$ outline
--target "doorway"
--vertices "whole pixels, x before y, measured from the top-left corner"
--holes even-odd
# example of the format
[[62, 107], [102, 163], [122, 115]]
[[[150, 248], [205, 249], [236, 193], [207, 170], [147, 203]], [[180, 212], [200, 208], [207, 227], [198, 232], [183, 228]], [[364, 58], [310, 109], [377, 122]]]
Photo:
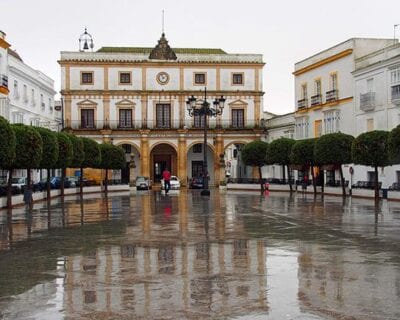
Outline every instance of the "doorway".
[[155, 183], [159, 183], [162, 178], [162, 173], [167, 167], [172, 175], [177, 175], [176, 169], [177, 167], [177, 155], [175, 149], [171, 146], [167, 144], [162, 143], [154, 147], [151, 153], [151, 178]]

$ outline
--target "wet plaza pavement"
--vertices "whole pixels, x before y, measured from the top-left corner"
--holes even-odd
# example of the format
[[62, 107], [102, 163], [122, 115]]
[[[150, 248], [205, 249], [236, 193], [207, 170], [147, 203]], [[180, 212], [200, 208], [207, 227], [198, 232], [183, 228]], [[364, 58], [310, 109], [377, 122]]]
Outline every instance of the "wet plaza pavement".
[[66, 198], [64, 203], [55, 198], [49, 207], [46, 202], [36, 204], [30, 214], [24, 207], [13, 209], [12, 220], [5, 210], [0, 211], [0, 319], [279, 319], [400, 319], [400, 202], [385, 202], [376, 207], [372, 200], [331, 197], [316, 198], [299, 194], [275, 193], [264, 195], [242, 192], [212, 193], [210, 200], [204, 200], [197, 191], [181, 190], [166, 196], [157, 191], [145, 191], [132, 194], [86, 195], [83, 200], [75, 196]]

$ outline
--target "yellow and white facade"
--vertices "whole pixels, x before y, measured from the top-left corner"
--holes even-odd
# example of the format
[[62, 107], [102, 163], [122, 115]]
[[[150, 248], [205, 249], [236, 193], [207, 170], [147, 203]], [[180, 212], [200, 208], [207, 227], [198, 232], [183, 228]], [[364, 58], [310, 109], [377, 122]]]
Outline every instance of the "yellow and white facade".
[[[262, 131], [260, 124], [263, 102], [262, 79], [263, 62], [260, 54], [228, 54], [220, 49], [170, 49], [163, 33], [156, 48], [104, 47], [95, 52], [62, 52], [59, 62], [61, 69], [65, 126], [77, 135], [90, 137], [99, 142], [110, 141], [117, 145], [123, 145], [127, 153], [127, 160], [134, 159], [134, 166], [122, 172], [122, 181], [129, 175], [128, 171], [133, 170], [134, 176], [141, 175], [148, 176], [155, 181], [159, 180], [163, 167], [169, 167], [173, 175], [177, 175], [184, 185], [191, 178], [199, 174], [202, 158], [203, 128], [201, 119], [189, 117], [186, 107], [186, 100], [193, 95], [201, 102], [204, 97], [204, 89], [207, 88], [207, 101], [212, 104], [213, 100], [223, 95], [226, 99], [224, 113], [216, 118], [210, 118], [208, 124], [208, 168], [211, 184], [217, 184], [224, 179], [224, 150], [233, 144], [245, 144], [261, 137]], [[161, 55], [172, 51], [176, 59]], [[160, 55], [155, 58], [149, 58], [154, 51]]]

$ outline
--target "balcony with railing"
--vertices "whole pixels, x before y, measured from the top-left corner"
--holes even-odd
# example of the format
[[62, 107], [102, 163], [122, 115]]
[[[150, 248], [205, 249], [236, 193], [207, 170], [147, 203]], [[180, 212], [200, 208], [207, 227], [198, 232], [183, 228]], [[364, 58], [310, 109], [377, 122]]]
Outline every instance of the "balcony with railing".
[[314, 106], [322, 104], [322, 95], [320, 94], [318, 94], [311, 97], [311, 106]]
[[0, 87], [4, 87], [4, 88], [8, 89], [8, 76], [3, 74], [1, 74], [0, 77]]
[[326, 94], [326, 102], [330, 102], [337, 101], [338, 99], [338, 90], [334, 89], [334, 90], [327, 91]]
[[397, 104], [395, 105], [400, 105], [400, 84], [391, 87], [391, 99], [392, 103]]
[[[145, 129], [149, 129], [159, 131], [183, 129], [194, 130], [203, 130], [204, 126], [195, 123], [190, 119], [186, 119], [182, 122], [181, 120], [171, 120], [167, 121], [153, 120], [148, 120], [145, 122], [140, 120], [124, 121], [113, 120], [109, 121], [95, 121], [91, 119], [87, 119], [84, 121], [74, 120], [70, 121], [66, 120], [65, 123], [66, 127], [70, 127], [74, 130], [101, 130], [106, 129], [126, 131], [132, 131]], [[262, 129], [261, 125], [261, 121], [248, 120], [244, 122], [228, 120], [220, 120], [216, 121], [214, 119], [207, 124], [209, 129], [240, 130]]]
[[367, 92], [369, 93], [360, 94], [360, 109], [364, 111], [370, 111], [374, 109], [375, 107], [375, 92]]
[[298, 109], [303, 109], [308, 107], [308, 99], [304, 98], [302, 99], [301, 99], [297, 101], [297, 105]]

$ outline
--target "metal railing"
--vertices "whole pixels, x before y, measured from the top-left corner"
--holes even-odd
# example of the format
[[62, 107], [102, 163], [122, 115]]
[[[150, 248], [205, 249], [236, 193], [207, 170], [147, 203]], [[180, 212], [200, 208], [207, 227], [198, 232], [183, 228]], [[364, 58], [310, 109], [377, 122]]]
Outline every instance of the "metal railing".
[[300, 109], [308, 107], [308, 99], [304, 98], [305, 99], [298, 100], [297, 103], [298, 109]]
[[320, 94], [318, 94], [311, 97], [311, 106], [319, 105], [322, 104], [322, 95]]
[[1, 78], [0, 86], [7, 88], [8, 88], [8, 76], [3, 74], [2, 73]]
[[327, 91], [326, 94], [326, 102], [329, 102], [338, 100], [338, 90], [334, 89], [334, 90]]
[[392, 102], [397, 103], [395, 104], [400, 104], [400, 84], [391, 87], [391, 98]]
[[[140, 121], [142, 120], [135, 120], [130, 122], [114, 120], [108, 121], [86, 121], [71, 120], [73, 121], [65, 120], [65, 126], [77, 130], [101, 130], [105, 129], [118, 130], [139, 130], [144, 129], [159, 130], [180, 129], [203, 130], [203, 126], [196, 125], [189, 119], [182, 120], [172, 120], [165, 122], [154, 120]], [[243, 123], [234, 122], [227, 120], [217, 120], [213, 119], [207, 124], [209, 129], [243, 130], [254, 129], [262, 129], [262, 121], [248, 120]]]
[[375, 92], [367, 92], [369, 93], [360, 94], [360, 109], [364, 111], [373, 109], [375, 106]]

